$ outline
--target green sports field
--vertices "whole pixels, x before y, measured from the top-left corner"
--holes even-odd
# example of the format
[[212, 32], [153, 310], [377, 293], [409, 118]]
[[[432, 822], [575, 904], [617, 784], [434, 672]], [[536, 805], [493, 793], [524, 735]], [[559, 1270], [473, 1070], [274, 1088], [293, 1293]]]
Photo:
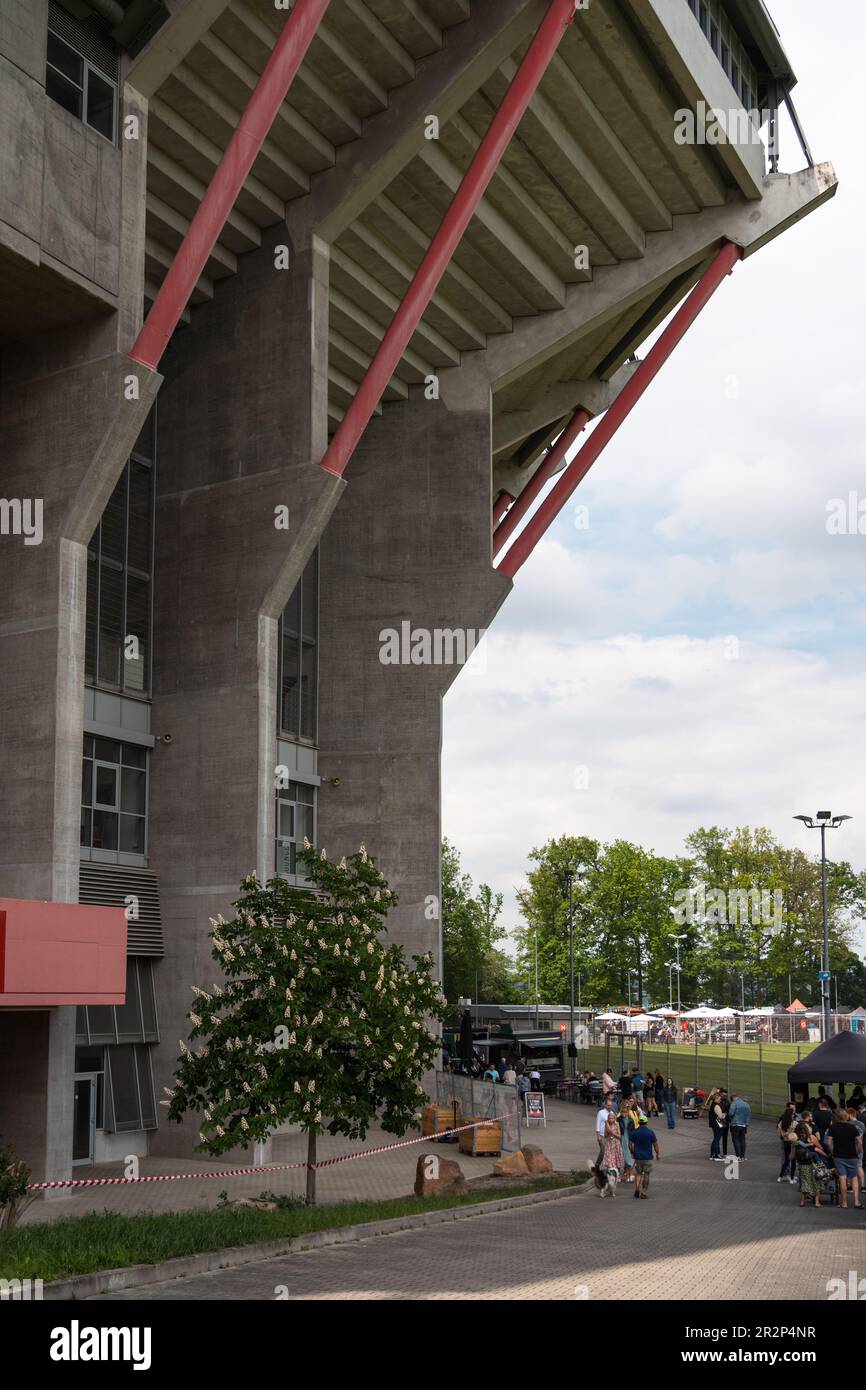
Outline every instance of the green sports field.
[[[672, 1077], [680, 1092], [686, 1087], [694, 1087], [706, 1091], [715, 1086], [743, 1095], [749, 1102], [754, 1113], [776, 1117], [790, 1096], [786, 1072], [790, 1066], [813, 1050], [817, 1044], [709, 1044], [641, 1045], [640, 1064], [643, 1069], [650, 1067]], [[622, 1055], [619, 1041], [611, 1041], [609, 1058], [613, 1074], [618, 1076], [622, 1064], [629, 1068], [637, 1064], [634, 1038], [625, 1040]], [[605, 1049], [601, 1044], [580, 1049], [583, 1065], [600, 1074], [605, 1064]]]

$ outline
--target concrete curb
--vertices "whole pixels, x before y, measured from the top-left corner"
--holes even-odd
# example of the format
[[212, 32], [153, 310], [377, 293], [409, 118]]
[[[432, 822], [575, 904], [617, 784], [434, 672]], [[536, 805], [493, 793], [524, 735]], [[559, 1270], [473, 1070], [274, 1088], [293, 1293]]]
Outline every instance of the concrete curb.
[[583, 1184], [469, 1205], [356, 1225], [334, 1228], [286, 1239], [228, 1248], [173, 1258], [157, 1264], [143, 1264], [57, 1280], [44, 1286], [43, 1301], [80, 1300], [119, 1290], [128, 1289], [315, 1249], [326, 1246], [355, 1242], [370, 1238], [569, 1197], [575, 1197], [592, 1190], [591, 1181]]

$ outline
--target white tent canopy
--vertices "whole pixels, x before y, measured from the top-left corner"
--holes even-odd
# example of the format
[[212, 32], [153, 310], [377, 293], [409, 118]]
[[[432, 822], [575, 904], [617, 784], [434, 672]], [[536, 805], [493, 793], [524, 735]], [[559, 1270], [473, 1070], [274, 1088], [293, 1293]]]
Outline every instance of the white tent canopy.
[[707, 1007], [691, 1009], [683, 1013], [682, 1018], [686, 1020], [692, 1019], [697, 1020], [711, 1020], [718, 1019], [721, 1015], [720, 1011]]

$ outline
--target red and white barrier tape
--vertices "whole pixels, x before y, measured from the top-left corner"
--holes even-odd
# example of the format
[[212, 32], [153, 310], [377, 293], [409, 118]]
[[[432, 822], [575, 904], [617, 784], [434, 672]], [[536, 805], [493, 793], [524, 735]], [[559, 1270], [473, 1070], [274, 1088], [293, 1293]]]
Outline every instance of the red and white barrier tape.
[[506, 1115], [480, 1120], [443, 1131], [347, 1154], [324, 1159], [312, 1164], [301, 1162], [263, 1166], [255, 1166], [209, 1172], [138, 1176], [134, 1177], [107, 1177], [83, 1179], [54, 1180], [28, 1184], [27, 1191], [64, 1188], [80, 1188], [160, 1182], [219, 1178], [311, 1168], [316, 1170], [421, 1143], [435, 1140], [493, 1123], [507, 1124], [517, 1112], [513, 1111]]

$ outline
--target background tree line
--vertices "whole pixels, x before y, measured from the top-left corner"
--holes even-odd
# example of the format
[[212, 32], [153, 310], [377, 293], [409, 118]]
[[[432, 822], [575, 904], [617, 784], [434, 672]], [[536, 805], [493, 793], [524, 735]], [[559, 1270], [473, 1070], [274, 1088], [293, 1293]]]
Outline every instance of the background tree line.
[[[606, 843], [584, 836], [562, 836], [530, 851], [530, 870], [517, 894], [522, 921], [514, 933], [512, 953], [504, 949], [508, 934], [500, 924], [503, 895], [482, 884], [476, 893], [453, 845], [443, 842], [443, 902], [444, 990], [452, 1007], [462, 994], [478, 1002], [524, 1002], [535, 999], [536, 951], [539, 1000], [548, 1004], [569, 1001], [568, 941], [568, 882], [571, 875], [574, 918], [574, 967], [582, 1004], [663, 1003], [670, 997], [670, 962], [676, 960], [675, 936], [679, 936], [680, 994], [684, 1007], [700, 1003], [735, 1006], [818, 1001], [822, 934], [820, 858], [783, 846], [767, 829], [701, 827], [686, 838], [683, 855], [671, 859], [621, 839]], [[866, 1004], [866, 967], [853, 946], [866, 914], [866, 874], [857, 874], [847, 861], [828, 861], [830, 964], [840, 1005]], [[692, 898], [691, 920], [682, 921], [686, 889], [705, 893]]]

